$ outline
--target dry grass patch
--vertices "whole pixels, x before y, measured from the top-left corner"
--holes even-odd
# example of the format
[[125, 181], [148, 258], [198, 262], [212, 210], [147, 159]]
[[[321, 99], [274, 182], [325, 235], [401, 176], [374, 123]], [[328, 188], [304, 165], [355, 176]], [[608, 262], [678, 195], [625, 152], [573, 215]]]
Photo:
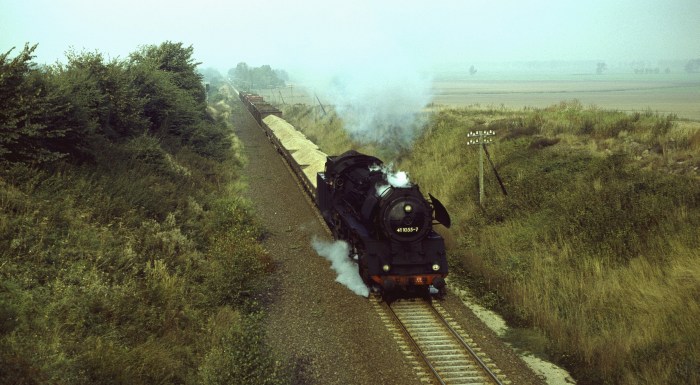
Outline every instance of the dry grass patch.
[[[453, 219], [453, 228], [444, 232], [451, 246], [452, 284], [467, 284], [481, 295], [484, 302], [501, 310], [513, 322], [532, 326], [546, 336], [545, 350], [576, 373], [581, 383], [644, 384], [700, 382], [700, 334], [695, 324], [700, 317], [700, 265], [697, 252], [700, 246], [700, 186], [698, 182], [699, 124], [647, 111], [633, 114], [583, 107], [578, 101], [567, 101], [547, 108], [516, 111], [494, 108], [434, 109], [429, 124], [397, 167], [408, 171], [412, 180], [444, 202]], [[478, 205], [478, 147], [466, 145], [469, 130], [494, 129], [498, 138], [488, 149], [509, 194], [505, 197], [486, 162], [486, 206]], [[328, 131], [347, 138], [340, 125]]]

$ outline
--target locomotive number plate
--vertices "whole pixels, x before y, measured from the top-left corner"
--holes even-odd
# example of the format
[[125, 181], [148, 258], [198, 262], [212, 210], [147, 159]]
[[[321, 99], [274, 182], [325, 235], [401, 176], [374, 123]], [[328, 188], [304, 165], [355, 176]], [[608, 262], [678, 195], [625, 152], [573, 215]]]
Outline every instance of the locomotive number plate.
[[397, 233], [412, 233], [417, 232], [419, 231], [419, 227], [398, 227], [396, 230]]

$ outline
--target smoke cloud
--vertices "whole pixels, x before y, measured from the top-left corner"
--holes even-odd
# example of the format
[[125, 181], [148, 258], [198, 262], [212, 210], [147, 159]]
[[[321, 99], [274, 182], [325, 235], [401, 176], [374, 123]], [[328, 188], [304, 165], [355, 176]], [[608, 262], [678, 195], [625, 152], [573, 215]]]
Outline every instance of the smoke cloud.
[[341, 240], [330, 242], [314, 238], [312, 244], [317, 253], [331, 262], [331, 268], [336, 271], [337, 275], [336, 281], [344, 285], [356, 294], [365, 297], [369, 297], [369, 289], [362, 280], [359, 274], [359, 266], [349, 258], [349, 245], [345, 242]]
[[323, 65], [317, 64], [318, 60], [288, 71], [292, 81], [305, 85], [326, 104], [331, 104], [342, 121], [345, 129], [353, 140], [363, 144], [378, 143], [385, 150], [396, 153], [409, 148], [420, 133], [426, 122], [424, 108], [432, 99], [432, 78], [430, 72], [426, 70], [425, 59], [410, 46], [399, 46], [392, 40], [388, 40], [383, 32], [385, 25], [381, 23], [363, 26], [364, 40], [355, 41], [356, 45], [333, 51], [333, 57], [324, 58]]
[[401, 70], [402, 65], [396, 62], [396, 69], [379, 66], [361, 71], [359, 75], [338, 75], [327, 91], [336, 108], [337, 113], [343, 121], [345, 129], [353, 139], [361, 143], [378, 143], [387, 148], [396, 151], [409, 148], [425, 123], [422, 111], [431, 98], [430, 92], [431, 82], [429, 78], [409, 69]]

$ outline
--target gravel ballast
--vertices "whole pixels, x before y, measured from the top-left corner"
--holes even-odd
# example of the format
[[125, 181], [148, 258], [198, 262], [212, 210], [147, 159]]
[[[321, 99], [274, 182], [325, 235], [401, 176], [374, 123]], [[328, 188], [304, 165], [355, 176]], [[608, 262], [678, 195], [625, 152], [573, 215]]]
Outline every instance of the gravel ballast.
[[[252, 203], [254, 214], [268, 232], [263, 243], [278, 268], [273, 274], [274, 286], [267, 309], [266, 328], [269, 342], [275, 354], [282, 359], [291, 359], [304, 364], [306, 383], [330, 385], [335, 384], [395, 384], [400, 385], [422, 384], [377, 312], [366, 298], [357, 295], [335, 281], [336, 275], [327, 260], [317, 254], [311, 246], [313, 237], [331, 240], [310, 199], [306, 196], [282, 158], [273, 147], [257, 123], [239, 102], [232, 115], [236, 135], [243, 142], [247, 163], [244, 168], [244, 178], [248, 186], [245, 194]], [[545, 384], [520, 359], [453, 294], [449, 292], [442, 304], [448, 311], [505, 374], [512, 384]]]
[[269, 341], [275, 353], [284, 358], [297, 358], [308, 363], [307, 374], [315, 384], [372, 384], [420, 384], [389, 333], [366, 298], [354, 294], [335, 280], [336, 274], [330, 269], [330, 263], [314, 251], [310, 243], [314, 237], [331, 240], [311, 205], [280, 156], [272, 146], [257, 123], [243, 108], [242, 103], [233, 116], [235, 132], [244, 145], [247, 161], [243, 174], [248, 185], [247, 193], [256, 216], [269, 233], [263, 243], [278, 267], [275, 273], [275, 293], [268, 307], [267, 328]]

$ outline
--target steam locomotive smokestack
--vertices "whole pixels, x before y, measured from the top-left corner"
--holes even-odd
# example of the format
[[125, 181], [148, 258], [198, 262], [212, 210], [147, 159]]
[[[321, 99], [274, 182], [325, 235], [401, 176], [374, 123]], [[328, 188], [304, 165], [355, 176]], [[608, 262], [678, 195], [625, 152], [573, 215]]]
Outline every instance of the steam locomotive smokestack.
[[349, 258], [349, 246], [345, 241], [339, 240], [331, 243], [314, 237], [312, 244], [317, 253], [331, 262], [331, 268], [337, 272], [337, 276], [336, 281], [347, 287], [356, 294], [366, 297], [369, 297], [369, 289], [362, 280], [359, 274], [359, 270], [358, 265]]
[[381, 171], [385, 176], [388, 184], [377, 184], [376, 189], [377, 193], [381, 196], [389, 187], [401, 188], [406, 187], [410, 187], [411, 183], [407, 172], [401, 171], [393, 172], [393, 164], [389, 163], [388, 165], [376, 165], [370, 166], [370, 171]]

